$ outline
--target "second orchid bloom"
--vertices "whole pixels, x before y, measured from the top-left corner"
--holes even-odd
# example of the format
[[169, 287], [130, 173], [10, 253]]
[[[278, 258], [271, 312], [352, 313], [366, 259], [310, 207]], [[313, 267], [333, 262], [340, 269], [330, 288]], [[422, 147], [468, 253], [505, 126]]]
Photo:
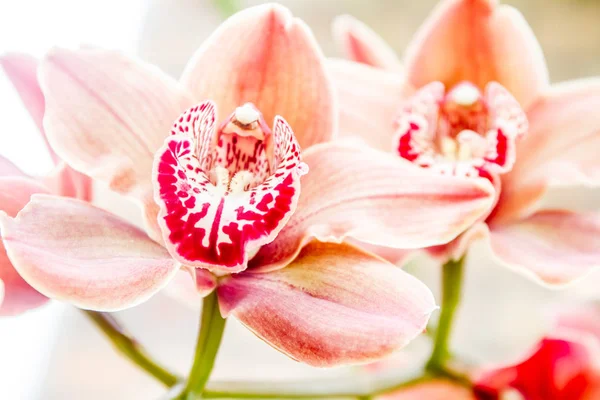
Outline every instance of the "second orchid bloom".
[[[260, 337], [294, 359], [319, 367], [375, 360], [405, 345], [422, 331], [436, 306], [430, 290], [415, 278], [374, 255], [344, 242], [348, 238], [373, 245], [400, 248], [417, 248], [444, 245], [484, 216], [495, 201], [491, 182], [460, 176], [442, 176], [395, 156], [349, 143], [332, 141], [337, 133], [337, 107], [324, 58], [308, 28], [279, 5], [266, 5], [245, 10], [228, 19], [196, 52], [178, 83], [151, 66], [117, 52], [92, 49], [51, 51], [41, 62], [38, 74], [45, 102], [44, 127], [51, 146], [69, 165], [116, 191], [138, 200], [146, 223], [145, 230], [87, 202], [50, 195], [34, 195], [17, 217], [1, 217], [2, 238], [11, 264], [31, 286], [44, 295], [90, 310], [113, 311], [137, 305], [167, 285], [178, 272], [189, 278], [202, 296], [216, 291], [222, 316], [234, 316]], [[498, 121], [497, 132], [512, 117], [502, 115]], [[508, 128], [506, 135], [519, 135]]]

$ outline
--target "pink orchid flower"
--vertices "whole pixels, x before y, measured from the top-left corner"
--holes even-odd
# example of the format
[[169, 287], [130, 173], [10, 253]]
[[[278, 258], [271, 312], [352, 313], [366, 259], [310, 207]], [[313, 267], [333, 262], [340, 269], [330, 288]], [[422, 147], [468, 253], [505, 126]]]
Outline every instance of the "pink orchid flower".
[[600, 313], [598, 309], [587, 308], [575, 310], [559, 315], [555, 333], [541, 340], [537, 347], [528, 358], [518, 364], [486, 372], [479, 379], [475, 389], [479, 400], [496, 400], [507, 398], [509, 393], [516, 399], [531, 400], [594, 400], [600, 398], [600, 365], [599, 361], [600, 351]]
[[600, 263], [600, 214], [551, 209], [539, 209], [538, 202], [551, 185], [599, 184], [600, 160], [596, 155], [600, 142], [600, 119], [597, 114], [600, 103], [600, 80], [596, 78], [550, 86], [543, 54], [531, 30], [519, 12], [493, 0], [442, 0], [406, 50], [404, 74], [399, 74], [399, 62], [385, 42], [363, 24], [348, 16], [340, 17], [334, 25], [334, 31], [347, 56], [359, 63], [332, 59], [330, 64], [340, 100], [340, 132], [347, 135], [363, 135], [374, 147], [391, 152], [424, 168], [436, 170], [445, 176], [484, 177], [493, 182], [497, 190], [497, 200], [490, 214], [449, 245], [430, 249], [432, 254], [456, 259], [463, 255], [471, 240], [483, 236], [488, 237], [493, 251], [500, 261], [545, 282], [559, 284], [572, 281]]
[[147, 222], [147, 233], [106, 211], [77, 200], [38, 194], [15, 218], [1, 217], [2, 233], [10, 259], [24, 279], [43, 294], [86, 309], [113, 311], [137, 305], [164, 287], [182, 267], [194, 277], [198, 292], [205, 295], [216, 289], [222, 316], [235, 316], [255, 334], [294, 359], [318, 366], [372, 361], [400, 348], [422, 331], [436, 304], [429, 289], [415, 278], [375, 256], [341, 242], [347, 236], [381, 245], [426, 246], [448, 242], [485, 213], [493, 200], [493, 189], [490, 184], [459, 177], [446, 179], [393, 156], [347, 144], [324, 144], [335, 135], [337, 109], [323, 56], [308, 28], [279, 5], [264, 5], [244, 10], [224, 22], [191, 59], [180, 82], [141, 62], [112, 51], [89, 49], [74, 51], [55, 49], [41, 62], [40, 79], [46, 103], [44, 126], [55, 152], [80, 171], [139, 201]]
[[[52, 193], [57, 195], [78, 198], [85, 201], [91, 201], [91, 180], [84, 175], [73, 170], [60, 159], [48, 144], [42, 124], [42, 119], [44, 112], [44, 99], [37, 80], [37, 73], [38, 61], [32, 57], [21, 54], [8, 54], [0, 57], [0, 64], [17, 91], [39, 130], [41, 137], [46, 143], [48, 151], [55, 164], [53, 171], [47, 176], [42, 178], [35, 178], [28, 176], [8, 160], [0, 156], [0, 209], [13, 218], [26, 205], [33, 193]], [[25, 282], [15, 269], [7, 256], [4, 244], [0, 241], [0, 280], [3, 294], [0, 298], [0, 316], [16, 315], [45, 304], [48, 299]]]

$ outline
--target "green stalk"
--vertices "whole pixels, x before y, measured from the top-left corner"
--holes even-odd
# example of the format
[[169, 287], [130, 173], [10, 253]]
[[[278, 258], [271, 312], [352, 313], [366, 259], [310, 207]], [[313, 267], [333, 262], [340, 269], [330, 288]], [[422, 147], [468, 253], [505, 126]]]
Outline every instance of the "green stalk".
[[126, 357], [140, 368], [168, 387], [174, 386], [179, 380], [177, 376], [155, 362], [151, 358], [137, 341], [125, 333], [125, 331], [111, 315], [105, 313], [86, 310], [82, 310], [107, 338], [120, 353]]
[[224, 330], [226, 320], [220, 314], [217, 297], [215, 291], [208, 296], [204, 298], [202, 314], [200, 324], [194, 361], [190, 371], [187, 383], [179, 399], [186, 400], [201, 398], [213, 368]]
[[458, 260], [450, 260], [442, 266], [442, 298], [441, 311], [435, 337], [433, 350], [430, 358], [426, 366], [427, 370], [433, 373], [443, 373], [446, 369], [446, 364], [450, 356], [449, 345], [451, 330], [458, 305], [460, 301], [462, 287], [463, 273], [463, 268], [465, 255]]

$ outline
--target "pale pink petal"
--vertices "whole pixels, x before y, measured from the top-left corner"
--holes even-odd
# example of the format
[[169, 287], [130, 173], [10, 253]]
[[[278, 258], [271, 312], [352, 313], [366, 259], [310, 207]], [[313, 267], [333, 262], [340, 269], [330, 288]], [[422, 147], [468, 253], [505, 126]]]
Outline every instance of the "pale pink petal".
[[[597, 115], [600, 104], [600, 79], [595, 78], [585, 80], [563, 83], [550, 88], [540, 99], [531, 106], [527, 113], [530, 127], [527, 135], [517, 147], [517, 161], [512, 172], [503, 178], [503, 191], [498, 218], [504, 219], [516, 214], [523, 214], [523, 209], [536, 202], [542, 195], [546, 184], [572, 185], [579, 184], [596, 185], [600, 183], [600, 161], [597, 150], [600, 146], [600, 119]], [[523, 196], [528, 193], [532, 193], [528, 200], [524, 201]]]
[[43, 123], [45, 104], [44, 97], [39, 85], [37, 75], [39, 63], [37, 59], [29, 55], [20, 53], [8, 53], [0, 56], [0, 65], [3, 69], [15, 88], [41, 135], [54, 162], [58, 162], [58, 157], [50, 146], [44, 132]]
[[44, 124], [49, 140], [55, 150], [69, 165], [91, 177], [108, 183], [112, 189], [122, 193], [133, 195], [146, 202], [152, 199], [151, 173], [154, 153], [158, 150], [167, 136], [174, 121], [180, 113], [191, 105], [191, 101], [177, 83], [154, 67], [128, 57], [118, 52], [94, 49], [85, 49], [74, 51], [55, 49], [48, 54], [40, 66], [40, 83], [46, 99], [46, 112]]
[[410, 386], [390, 393], [375, 397], [376, 400], [476, 400], [476, 398], [470, 389], [466, 387], [450, 381], [440, 380], [433, 380], [431, 381]]
[[410, 259], [418, 254], [419, 250], [413, 249], [399, 249], [371, 244], [362, 242], [351, 238], [349, 238], [344, 241], [373, 254], [375, 254], [396, 265], [401, 266], [405, 265]]
[[404, 346], [423, 331], [431, 313], [436, 308], [433, 296], [427, 287], [415, 278], [395, 266], [346, 244], [330, 244], [314, 242], [307, 246], [294, 262], [282, 270], [268, 273], [258, 273], [246, 272], [228, 277], [219, 283], [217, 291], [223, 316], [233, 315], [261, 338], [277, 349], [296, 360], [315, 366], [322, 367], [353, 363], [364, 363], [378, 359]]
[[[4, 289], [3, 301], [0, 301], [0, 316], [9, 315], [15, 315], [44, 304], [48, 299], [38, 292], [25, 282], [14, 268], [7, 255], [3, 242], [0, 242], [0, 282], [2, 282]], [[18, 177], [2, 177], [0, 180], [0, 214], [2, 211], [13, 218], [28, 202], [32, 194], [39, 193], [46, 193], [47, 189], [34, 180]], [[0, 232], [4, 237], [4, 231]]]
[[51, 173], [43, 179], [44, 183], [50, 188], [51, 193], [66, 197], [71, 197], [90, 202], [92, 199], [92, 190], [93, 190], [91, 178], [75, 170], [62, 161], [59, 162]]
[[406, 51], [405, 63], [408, 81], [417, 88], [433, 81], [442, 81], [448, 88], [464, 80], [472, 82], [483, 89], [488, 82], [496, 81], [509, 90], [524, 108], [548, 85], [548, 73], [542, 51], [533, 33], [521, 14], [515, 9], [507, 5], [498, 6], [496, 0], [443, 0], [438, 6], [416, 35]]
[[588, 334], [592, 336], [600, 345], [600, 307], [595, 304], [578, 304], [567, 307], [563, 307], [558, 310], [555, 316], [555, 320], [558, 332], [567, 330], [575, 333]]
[[506, 225], [492, 226], [490, 236], [492, 249], [500, 261], [514, 267], [527, 274], [550, 284], [564, 284], [583, 276], [591, 269], [600, 265], [600, 215], [591, 213], [587, 214], [579, 214], [566, 211], [556, 211], [548, 210], [539, 212], [526, 219]]
[[306, 148], [313, 144], [329, 140], [336, 133], [334, 94], [325, 67], [324, 58], [309, 28], [281, 5], [268, 4], [247, 9], [236, 14], [223, 23], [202, 46], [189, 63], [181, 80], [199, 100], [214, 100], [222, 113], [227, 115], [246, 102], [251, 102], [261, 111], [270, 123], [278, 114], [286, 119], [297, 134], [301, 147]]
[[300, 248], [313, 237], [323, 241], [340, 241], [347, 237], [375, 245], [398, 248], [420, 248], [449, 242], [484, 215], [490, 208], [494, 199], [494, 191], [488, 180], [445, 176], [418, 167], [394, 155], [368, 148], [345, 144], [326, 144], [314, 147], [303, 153], [303, 160], [309, 165], [309, 172], [302, 182], [302, 191], [296, 212], [274, 242], [262, 247], [250, 264], [254, 266], [268, 266], [279, 267], [291, 261]]
[[[165, 244], [171, 255], [185, 265], [229, 273], [242, 271], [246, 268], [249, 255], [255, 254], [261, 246], [272, 241], [281, 230], [294, 212], [300, 193], [300, 177], [304, 172], [305, 165], [301, 163], [298, 144], [290, 127], [282, 118], [276, 117], [272, 133], [274, 145], [274, 171], [263, 183], [244, 189], [250, 182], [237, 177], [254, 176], [246, 170], [238, 172], [230, 178], [229, 171], [217, 163], [227, 161], [220, 158], [213, 160], [217, 167], [211, 166], [207, 143], [215, 140], [216, 111], [214, 103], [207, 101], [188, 110], [179, 118], [173, 129], [172, 134], [157, 153], [154, 167], [155, 199], [160, 208], [158, 219]], [[211, 171], [215, 174], [211, 181]]]
[[134, 306], [146, 300], [169, 282], [178, 269], [178, 263], [172, 259], [164, 248], [153, 241], [142, 231], [112, 214], [78, 200], [46, 195], [34, 195], [30, 202], [14, 219], [2, 215], [0, 219], [4, 243], [10, 259], [17, 270], [29, 284], [48, 297], [68, 302], [81, 308], [103, 311], [113, 311]]
[[412, 90], [404, 81], [400, 75], [349, 61], [330, 59], [328, 65], [337, 94], [339, 105], [339, 131], [341, 136], [357, 136], [362, 138], [373, 147], [390, 152], [394, 149], [393, 139], [395, 130], [395, 119], [404, 100], [412, 94]]
[[346, 58], [361, 63], [375, 67], [397, 72], [401, 70], [400, 62], [393, 49], [376, 33], [365, 24], [350, 15], [337, 16], [333, 23], [333, 35]]
[[9, 176], [16, 177], [22, 177], [26, 176], [16, 165], [6, 158], [0, 155], [0, 177], [6, 177], [4, 176], [11, 177]]

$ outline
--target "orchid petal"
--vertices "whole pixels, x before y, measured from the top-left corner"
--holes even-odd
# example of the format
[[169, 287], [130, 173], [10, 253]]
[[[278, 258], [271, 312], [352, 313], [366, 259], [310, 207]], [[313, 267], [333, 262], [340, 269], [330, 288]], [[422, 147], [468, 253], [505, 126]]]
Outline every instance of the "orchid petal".
[[584, 275], [591, 269], [600, 265], [600, 214], [579, 214], [566, 211], [547, 210], [538, 212], [526, 219], [506, 225], [492, 226], [491, 231], [491, 245], [494, 252], [501, 261], [507, 264], [518, 268], [528, 274], [549, 284], [565, 284]]
[[159, 206], [158, 222], [161, 228], [165, 245], [173, 257], [186, 265], [225, 272], [239, 272], [246, 268], [249, 254], [254, 254], [263, 245], [272, 241], [283, 227], [295, 210], [300, 192], [300, 177], [303, 173], [298, 144], [290, 127], [282, 118], [276, 117], [273, 128], [275, 167], [273, 174], [261, 184], [245, 191], [244, 185], [233, 190], [236, 175], [229, 181], [228, 171], [224, 170], [227, 182], [221, 182], [217, 175], [216, 181], [211, 181], [207, 154], [208, 144], [214, 137], [216, 114], [215, 105], [209, 101], [194, 107], [182, 114], [164, 145], [157, 153], [154, 171], [156, 185], [155, 199]]
[[309, 28], [297, 18], [293, 18], [288, 9], [275, 4], [268, 4], [250, 8], [236, 14], [223, 23], [194, 55], [183, 74], [182, 81], [199, 100], [213, 99], [222, 112], [230, 113], [238, 106], [247, 102], [253, 103], [264, 115], [267, 121], [272, 121], [277, 114], [285, 117], [294, 131], [301, 146], [306, 148], [313, 144], [329, 140], [336, 132], [334, 95], [325, 67], [324, 58]]
[[0, 177], [24, 177], [26, 176], [16, 165], [6, 158], [0, 155]]
[[280, 351], [297, 360], [315, 366], [321, 367], [352, 363], [362, 363], [378, 359], [404, 346], [423, 331], [431, 313], [436, 308], [433, 296], [427, 287], [415, 278], [390, 264], [346, 244], [330, 244], [314, 242], [307, 246], [295, 261], [282, 270], [268, 273], [257, 273], [247, 272], [229, 277], [220, 282], [217, 292], [223, 316], [233, 315], [261, 338]]
[[[0, 281], [3, 285], [4, 289], [3, 301], [0, 301], [0, 315], [16, 315], [33, 308], [35, 308], [45, 303], [47, 298], [27, 284], [14, 268], [6, 253], [4, 243], [0, 241]], [[34, 180], [20, 177], [2, 177], [0, 180], [0, 213], [3, 212], [13, 218], [28, 202], [32, 194], [39, 193], [46, 193], [47, 189]], [[2, 236], [4, 236], [4, 231], [2, 231]]]
[[303, 245], [313, 237], [323, 241], [340, 241], [349, 236], [360, 241], [381, 246], [410, 249], [447, 243], [479, 219], [491, 206], [494, 199], [494, 191], [488, 180], [445, 176], [418, 167], [394, 155], [367, 148], [345, 144], [322, 144], [303, 152], [303, 159], [309, 166], [310, 171], [302, 181], [302, 191], [296, 212], [274, 242], [262, 247], [250, 264], [267, 268], [278, 268], [291, 261]]
[[43, 121], [45, 106], [44, 97], [39, 84], [37, 75], [39, 62], [33, 57], [27, 54], [15, 53], [8, 53], [0, 56], [0, 65], [4, 70], [17, 92], [41, 135], [54, 162], [58, 162], [58, 157], [50, 146], [43, 127]]
[[44, 183], [50, 188], [50, 192], [64, 197], [71, 197], [90, 202], [92, 199], [92, 193], [93, 189], [92, 184], [92, 180], [87, 176], [75, 170], [63, 162], [60, 162], [49, 175], [44, 178]]
[[74, 168], [95, 179], [107, 182], [113, 190], [138, 197], [148, 205], [152, 202], [151, 173], [154, 153], [160, 148], [176, 117], [191, 105], [191, 101], [178, 84], [155, 68], [117, 52], [94, 49], [71, 51], [56, 48], [46, 56], [40, 67], [40, 81], [46, 100], [46, 112], [44, 124], [49, 140], [58, 155]]
[[[517, 147], [517, 161], [512, 172], [503, 177], [502, 201], [496, 217], [504, 219], [520, 214], [541, 197], [547, 184], [570, 185], [581, 183], [589, 185], [600, 185], [600, 162], [596, 149], [600, 148], [600, 120], [596, 114], [600, 106], [600, 78], [590, 79], [560, 84], [551, 88], [536, 102], [529, 108], [528, 115], [530, 128], [527, 135]], [[524, 199], [526, 193], [534, 194]]]
[[507, 6], [498, 6], [495, 0], [443, 0], [416, 35], [406, 52], [405, 62], [408, 81], [417, 88], [433, 81], [441, 81], [449, 88], [462, 81], [469, 81], [483, 89], [488, 82], [496, 81], [509, 90], [523, 107], [527, 107], [548, 84], [548, 73], [542, 51], [531, 29], [521, 14], [514, 8]]
[[339, 125], [340, 135], [361, 137], [371, 146], [384, 151], [392, 151], [395, 128], [394, 124], [396, 116], [404, 100], [411, 94], [412, 90], [399, 75], [360, 64], [344, 60], [330, 59], [327, 64], [332, 77], [339, 101]]
[[365, 24], [350, 15], [338, 16], [334, 21], [333, 26], [333, 34], [340, 48], [348, 59], [374, 67], [397, 72], [401, 69], [400, 62], [393, 49], [376, 33]]
[[142, 231], [110, 213], [78, 200], [46, 195], [34, 195], [29, 203], [14, 219], [4, 216], [0, 220], [5, 247], [14, 266], [27, 282], [48, 297], [68, 302], [81, 308], [103, 311], [114, 311], [133, 306], [143, 302], [168, 283], [178, 269], [178, 264], [172, 259], [164, 248], [153, 241]]
[[451, 381], [437, 379], [423, 383], [408, 386], [408, 387], [379, 396], [374, 399], [378, 400], [464, 400], [476, 400], [476, 398], [470, 389]]

